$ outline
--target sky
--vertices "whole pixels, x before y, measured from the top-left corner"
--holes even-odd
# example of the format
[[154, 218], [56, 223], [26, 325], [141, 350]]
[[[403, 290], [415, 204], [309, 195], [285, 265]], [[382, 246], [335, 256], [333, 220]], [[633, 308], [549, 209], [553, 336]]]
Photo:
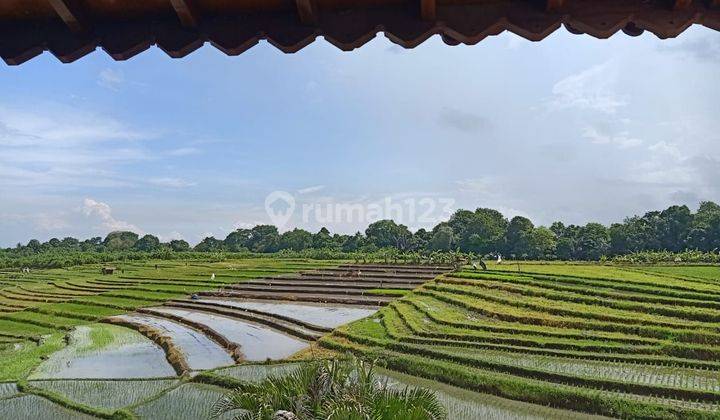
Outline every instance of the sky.
[[459, 208], [491, 207], [511, 217], [519, 214], [545, 226], [559, 219], [566, 223], [617, 222], [628, 216], [683, 203], [695, 210], [701, 200], [720, 201], [720, 76], [720, 33], [695, 26], [676, 39], [661, 41], [648, 32], [635, 39], [620, 33], [605, 41], [571, 34], [562, 29], [540, 42], [529, 42], [509, 32], [483, 40], [478, 45], [449, 47], [436, 36], [411, 51], [393, 44], [381, 34], [357, 51], [343, 52], [321, 39], [295, 54], [285, 54], [264, 42], [237, 57], [227, 57], [208, 44], [183, 59], [172, 59], [155, 47], [125, 62], [115, 62], [100, 50], [71, 64], [62, 64], [48, 52], [18, 67], [0, 66], [0, 247], [33, 239], [103, 236], [112, 230], [128, 230], [196, 243], [206, 236], [225, 237], [231, 230], [274, 222], [284, 230], [300, 227], [314, 231], [325, 225], [333, 232], [354, 233], [378, 218], [391, 217], [414, 229], [433, 226]]

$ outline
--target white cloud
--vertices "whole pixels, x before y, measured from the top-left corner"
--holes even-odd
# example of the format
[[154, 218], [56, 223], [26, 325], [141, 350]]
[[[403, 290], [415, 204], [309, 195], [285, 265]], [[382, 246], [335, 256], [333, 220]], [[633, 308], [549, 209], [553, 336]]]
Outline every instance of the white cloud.
[[180, 148], [169, 151], [168, 154], [172, 156], [186, 156], [198, 154], [202, 151], [201, 150], [197, 148], [193, 147], [183, 147], [185, 148]]
[[43, 213], [41, 213], [34, 217], [34, 224], [37, 229], [45, 231], [55, 231], [67, 228], [71, 225], [66, 220], [60, 216]]
[[101, 227], [110, 231], [119, 231], [117, 230], [131, 231], [140, 234], [144, 232], [136, 226], [130, 223], [113, 218], [111, 207], [106, 203], [97, 201], [90, 198], [84, 198], [81, 210], [86, 217], [97, 217], [101, 223]]
[[593, 110], [613, 115], [620, 108], [626, 106], [626, 101], [613, 90], [618, 74], [618, 67], [613, 61], [608, 62], [594, 66], [579, 73], [566, 77], [555, 84], [552, 89], [553, 98], [550, 103], [552, 108], [559, 109], [576, 108], [586, 110]]
[[11, 106], [0, 104], [0, 173], [5, 175], [1, 188], [33, 186], [42, 189], [48, 189], [58, 185], [76, 188], [94, 186], [123, 184], [113, 172], [116, 165], [152, 159], [138, 140], [152, 138], [153, 134], [131, 128], [116, 119], [78, 108], [43, 102], [25, 106]]
[[173, 240], [184, 240], [184, 235], [181, 233], [177, 231], [173, 231], [165, 235], [158, 235], [158, 239], [159, 238], [161, 242], [169, 242]]
[[105, 68], [99, 73], [97, 83], [101, 86], [118, 92], [120, 86], [125, 82], [124, 73], [120, 70], [116, 70], [108, 68]]
[[300, 189], [298, 191], [299, 194], [307, 194], [321, 191], [325, 189], [325, 185], [315, 185], [317, 186], [312, 186]]
[[184, 180], [179, 178], [169, 177], [161, 177], [157, 178], [151, 178], [148, 182], [153, 185], [170, 188], [184, 188], [191, 187], [197, 185], [196, 183]]
[[36, 103], [29, 108], [12, 107], [0, 104], [0, 145], [15, 147], [27, 146], [62, 147], [70, 147], [98, 143], [113, 140], [138, 140], [150, 137], [148, 133], [139, 132], [128, 127], [116, 119], [81, 109], [50, 103]]
[[586, 127], [583, 132], [583, 137], [588, 139], [595, 144], [604, 144], [615, 145], [621, 149], [625, 149], [633, 147], [639, 146], [644, 143], [641, 139], [630, 137], [628, 132], [624, 131], [616, 135], [608, 135], [599, 131], [594, 127]]
[[489, 176], [484, 178], [467, 179], [455, 181], [459, 188], [460, 192], [476, 194], [483, 194], [488, 195], [492, 193], [494, 186], [495, 182]]
[[675, 160], [680, 160], [686, 157], [684, 154], [676, 144], [670, 143], [665, 141], [661, 141], [649, 146], [648, 145], [648, 150], [656, 154], [671, 158]]

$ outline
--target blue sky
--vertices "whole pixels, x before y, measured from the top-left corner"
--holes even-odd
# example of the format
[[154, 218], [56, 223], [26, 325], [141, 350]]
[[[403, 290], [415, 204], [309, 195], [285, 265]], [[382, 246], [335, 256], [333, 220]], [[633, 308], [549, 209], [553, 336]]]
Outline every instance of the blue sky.
[[486, 39], [476, 46], [447, 47], [437, 36], [413, 50], [403, 50], [381, 35], [353, 53], [342, 52], [321, 39], [298, 53], [286, 55], [265, 42], [237, 57], [228, 57], [208, 45], [180, 60], [171, 59], [156, 47], [125, 62], [115, 62], [100, 50], [66, 66], [47, 53], [19, 67], [0, 66], [0, 247], [35, 238], [100, 236], [118, 228], [196, 242], [208, 234], [222, 238], [233, 229], [271, 221], [265, 208], [266, 197], [274, 191], [285, 191], [298, 202], [284, 229], [298, 226], [314, 230], [325, 224], [333, 231], [350, 232], [366, 227], [367, 219], [328, 220], [301, 216], [302, 207], [332, 204], [416, 203], [430, 217], [420, 218], [406, 211], [398, 218], [413, 228], [430, 226], [456, 208], [494, 207], [509, 215], [526, 215], [540, 225], [559, 220], [575, 223], [619, 221], [625, 216], [678, 203], [696, 207], [700, 200], [720, 201], [720, 129], [717, 100], [720, 95], [720, 33], [696, 26], [674, 40], [661, 41], [649, 33], [635, 39], [619, 34], [606, 41], [559, 31], [537, 44], [508, 33]]

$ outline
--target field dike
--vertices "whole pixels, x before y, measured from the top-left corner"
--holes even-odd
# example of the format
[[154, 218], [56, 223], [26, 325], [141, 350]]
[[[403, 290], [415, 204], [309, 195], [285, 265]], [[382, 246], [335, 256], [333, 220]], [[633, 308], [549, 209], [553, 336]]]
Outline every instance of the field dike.
[[683, 408], [669, 407], [663, 405], [617, 397], [593, 390], [585, 389], [564, 385], [544, 383], [536, 380], [517, 377], [495, 372], [487, 372], [441, 360], [437, 361], [418, 356], [388, 351], [379, 352], [374, 348], [347, 342], [343, 338], [334, 335], [323, 337], [319, 342], [324, 347], [343, 352], [349, 352], [365, 357], [376, 359], [387, 368], [404, 373], [437, 381], [483, 393], [487, 393], [507, 398], [553, 407], [574, 410], [620, 418], [650, 419], [654, 418], [673, 419], [717, 419], [718, 415], [703, 411]]
[[[233, 308], [214, 306], [208, 304], [196, 305], [173, 301], [167, 304], [166, 306], [206, 312], [265, 325], [269, 327], [307, 341], [314, 341], [323, 333], [332, 331], [332, 329], [325, 328], [317, 326], [307, 327], [312, 324], [309, 324], [287, 317], [278, 316], [274, 314], [265, 313], [261, 311], [250, 311], [239, 308]], [[293, 325], [303, 328], [318, 331], [320, 334], [311, 334], [294, 327]]]
[[297, 296], [283, 292], [269, 293], [262, 293], [256, 292], [246, 293], [239, 292], [202, 292], [196, 293], [200, 296], [216, 297], [239, 298], [245, 298], [271, 300], [277, 300], [295, 302], [330, 303], [369, 306], [386, 306], [392, 299], [360, 299], [351, 297], [339, 296]]
[[[194, 305], [202, 305], [202, 307], [208, 306], [227, 309], [233, 309], [254, 314], [276, 318], [288, 322], [297, 324], [307, 329], [323, 333], [332, 332], [332, 328], [320, 326], [287, 316], [249, 308], [230, 306], [217, 303], [213, 303], [206, 300]], [[176, 304], [193, 303], [195, 302], [184, 300], [173, 300], [167, 303], [168, 306], [176, 306]], [[193, 306], [194, 308], [199, 306]]]
[[179, 349], [169, 337], [165, 335], [159, 330], [145, 325], [114, 317], [109, 317], [102, 320], [102, 322], [118, 325], [134, 329], [154, 342], [164, 350], [168, 362], [173, 368], [179, 376], [183, 376], [190, 372], [191, 370], [183, 352]]
[[138, 418], [129, 411], [123, 410], [107, 410], [89, 406], [72, 400], [58, 393], [31, 385], [26, 381], [21, 381], [16, 384], [19, 392], [39, 396], [68, 409], [93, 416], [98, 418], [116, 420], [133, 420]]
[[486, 361], [480, 359], [452, 354], [445, 352], [388, 340], [373, 339], [338, 330], [335, 334], [356, 343], [377, 347], [382, 347], [399, 353], [415, 355], [435, 360], [441, 360], [480, 369], [532, 379], [581, 387], [585, 387], [651, 396], [659, 396], [667, 398], [677, 398], [714, 403], [720, 402], [720, 394], [711, 392], [643, 385], [609, 380], [588, 379], [575, 376], [519, 367]]
[[150, 308], [138, 308], [136, 312], [159, 317], [163, 317], [179, 323], [184, 324], [192, 328], [200, 331], [224, 348], [236, 362], [241, 362], [245, 360], [245, 357], [242, 352], [241, 346], [231, 341], [226, 337], [212, 328], [204, 324], [190, 320], [186, 318], [172, 314], [153, 310]]

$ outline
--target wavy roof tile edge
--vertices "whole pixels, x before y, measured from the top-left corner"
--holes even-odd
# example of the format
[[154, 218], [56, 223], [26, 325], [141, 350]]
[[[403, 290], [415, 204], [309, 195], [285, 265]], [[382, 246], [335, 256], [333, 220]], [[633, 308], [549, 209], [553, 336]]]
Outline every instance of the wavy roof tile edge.
[[433, 0], [422, 0], [394, 3], [379, 7], [362, 7], [333, 10], [318, 10], [313, 0], [295, 0], [298, 10], [290, 10], [205, 16], [186, 8], [190, 0], [170, 0], [176, 13], [124, 19], [89, 20], [77, 9], [77, 0], [48, 0], [59, 14], [56, 19], [46, 19], [0, 20], [0, 56], [9, 65], [19, 65], [47, 50], [64, 63], [72, 62], [100, 48], [116, 60], [126, 60], [155, 45], [173, 58], [184, 57], [207, 43], [229, 55], [239, 55], [264, 39], [283, 52], [295, 53], [321, 36], [340, 49], [348, 51], [358, 48], [382, 32], [393, 42], [406, 48], [414, 48], [434, 35], [440, 35], [448, 45], [475, 44], [487, 37], [509, 31], [532, 41], [540, 41], [563, 26], [572, 33], [607, 38], [621, 31], [634, 37], [648, 31], [661, 38], [675, 37], [695, 23], [720, 31], [720, 0], [629, 0], [502, 0], [474, 3], [457, 0], [452, 4], [438, 4]]

